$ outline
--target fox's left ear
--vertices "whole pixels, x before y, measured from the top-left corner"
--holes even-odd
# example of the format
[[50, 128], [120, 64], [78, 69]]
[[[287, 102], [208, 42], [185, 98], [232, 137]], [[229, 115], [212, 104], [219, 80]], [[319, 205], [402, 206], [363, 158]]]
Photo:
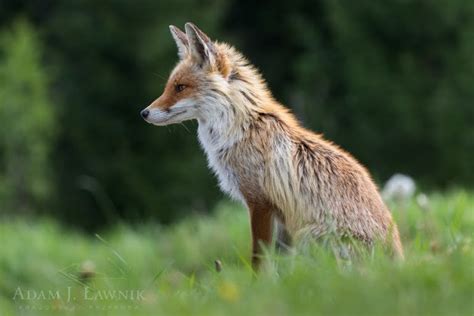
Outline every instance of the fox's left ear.
[[178, 54], [180, 58], [180, 59], [184, 59], [188, 52], [188, 48], [189, 44], [186, 34], [179, 29], [178, 27], [171, 25], [170, 24], [169, 28], [178, 48]]

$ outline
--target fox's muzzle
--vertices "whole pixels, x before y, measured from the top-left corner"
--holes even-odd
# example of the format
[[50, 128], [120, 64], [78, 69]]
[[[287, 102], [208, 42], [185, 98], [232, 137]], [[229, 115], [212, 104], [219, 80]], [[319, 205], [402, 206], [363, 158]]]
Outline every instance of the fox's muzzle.
[[173, 124], [180, 123], [184, 121], [192, 119], [196, 119], [197, 115], [196, 112], [196, 108], [194, 105], [194, 101], [188, 99], [180, 101], [176, 104], [171, 107], [164, 109], [151, 105], [140, 112], [141, 117], [147, 122], [154, 125], [161, 126]]

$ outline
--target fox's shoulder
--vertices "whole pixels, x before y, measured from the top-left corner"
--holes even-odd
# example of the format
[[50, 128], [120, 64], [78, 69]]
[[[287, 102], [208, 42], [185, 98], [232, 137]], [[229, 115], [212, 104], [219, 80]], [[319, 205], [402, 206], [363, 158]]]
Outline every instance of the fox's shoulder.
[[367, 173], [364, 167], [348, 152], [331, 141], [325, 138], [323, 134], [307, 129], [300, 123], [292, 112], [287, 108], [276, 102], [268, 105], [265, 112], [260, 113], [260, 120], [264, 122], [263, 126], [272, 134], [279, 134], [283, 133], [291, 142], [296, 148], [296, 155], [307, 156], [304, 158], [318, 159], [322, 159], [329, 164], [336, 164], [340, 167], [347, 170], [353, 170], [357, 169], [360, 172]]

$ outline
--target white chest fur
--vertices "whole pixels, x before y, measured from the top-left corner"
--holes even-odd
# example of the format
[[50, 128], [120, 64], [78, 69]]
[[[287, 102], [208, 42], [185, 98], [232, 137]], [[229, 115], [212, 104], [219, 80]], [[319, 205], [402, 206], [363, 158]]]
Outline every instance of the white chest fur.
[[198, 129], [198, 136], [200, 143], [206, 154], [209, 166], [216, 175], [218, 179], [221, 190], [230, 195], [232, 199], [243, 201], [242, 195], [239, 189], [239, 185], [237, 176], [233, 169], [226, 159], [225, 153], [232, 147], [235, 142], [235, 139], [227, 139], [223, 137], [221, 131], [207, 125], [207, 124], [200, 122]]

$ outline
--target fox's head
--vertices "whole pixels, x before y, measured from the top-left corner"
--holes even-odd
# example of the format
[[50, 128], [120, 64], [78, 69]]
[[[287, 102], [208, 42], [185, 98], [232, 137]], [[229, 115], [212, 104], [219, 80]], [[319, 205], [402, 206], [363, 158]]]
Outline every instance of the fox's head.
[[[149, 123], [156, 125], [168, 125], [194, 119], [205, 121], [229, 119], [233, 114], [238, 113], [239, 100], [246, 101], [251, 106], [256, 105], [258, 96], [254, 95], [255, 101], [244, 86], [257, 86], [263, 83], [256, 71], [252, 68], [244, 58], [231, 47], [227, 45], [211, 41], [207, 35], [191, 23], [186, 23], [184, 32], [174, 26], [170, 26], [170, 30], [178, 48], [179, 62], [171, 73], [162, 95], [141, 112], [141, 116]], [[240, 92], [235, 96], [235, 90]]]
[[185, 24], [185, 33], [175, 26], [170, 26], [170, 30], [178, 48], [178, 55], [180, 60], [171, 74], [161, 96], [150, 104], [147, 108], [141, 111], [141, 115], [147, 122], [157, 125], [165, 125], [177, 123], [187, 120], [205, 118], [207, 112], [214, 112], [213, 105], [217, 101], [212, 99], [215, 92], [225, 94], [228, 78], [230, 74], [230, 66], [228, 58], [221, 50], [218, 44], [211, 41], [207, 35], [190, 22]]

